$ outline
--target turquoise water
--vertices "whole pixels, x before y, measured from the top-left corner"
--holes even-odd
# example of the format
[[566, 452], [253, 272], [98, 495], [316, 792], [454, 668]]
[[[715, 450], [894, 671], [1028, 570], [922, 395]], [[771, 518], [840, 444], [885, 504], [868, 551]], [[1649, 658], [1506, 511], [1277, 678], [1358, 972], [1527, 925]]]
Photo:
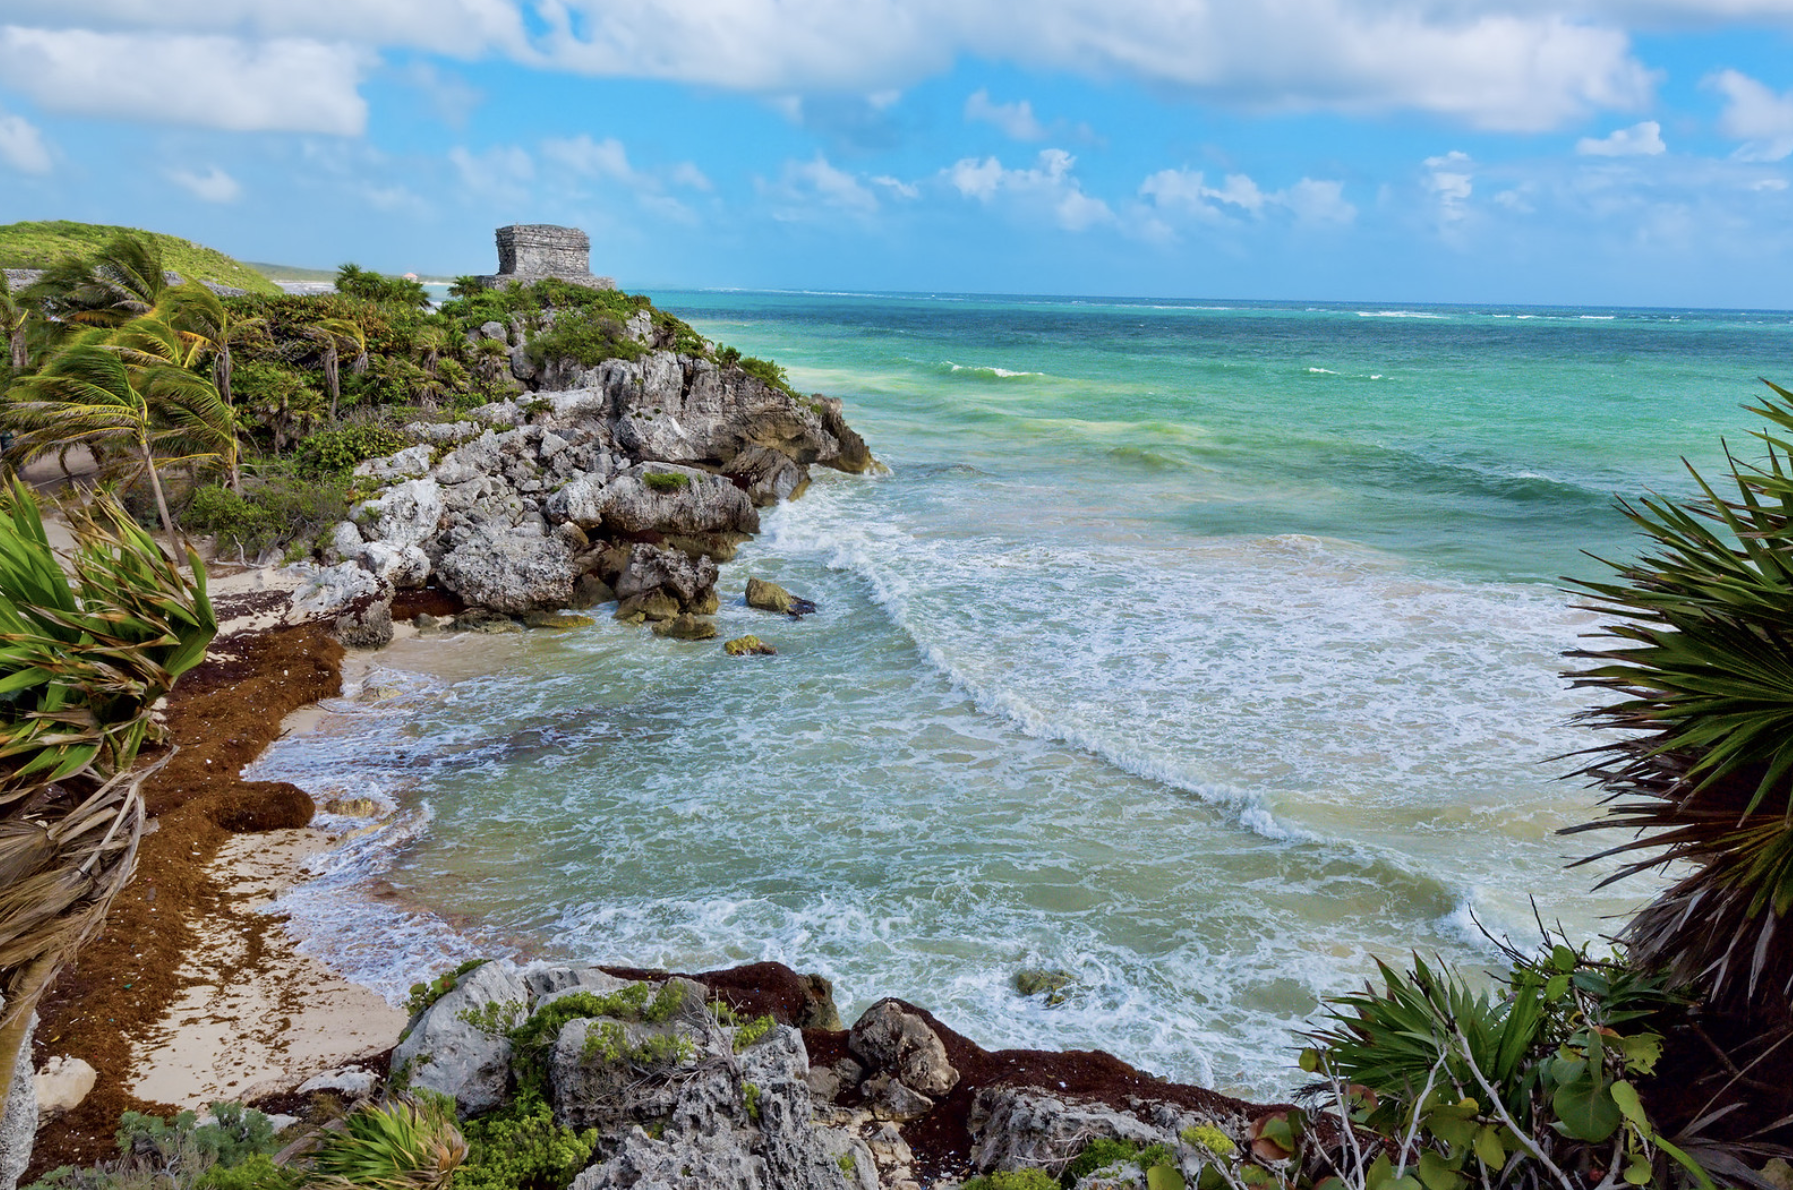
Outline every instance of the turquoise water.
[[[1533, 910], [1591, 937], [1651, 890], [1642, 882], [1593, 894], [1593, 873], [1563, 867], [1584, 843], [1553, 834], [1594, 811], [1560, 756], [1590, 742], [1567, 719], [1585, 704], [1560, 681], [1561, 655], [1595, 624], [1558, 585], [1635, 546], [1612, 495], [1690, 490], [1680, 457], [1713, 469], [1725, 435], [1745, 454], [1756, 375], [1780, 375], [1793, 327], [1786, 315], [1671, 311], [1415, 308], [701, 292], [654, 295], [713, 338], [783, 362], [801, 388], [838, 395], [890, 475], [822, 475], [723, 571], [722, 635], [756, 631], [780, 652], [744, 661], [604, 622], [572, 634], [412, 644], [381, 656], [373, 700], [346, 699], [320, 732], [276, 745], [261, 773], [390, 800], [398, 817], [325, 861], [325, 875], [283, 902], [308, 945], [390, 992], [454, 958], [492, 948], [691, 969], [770, 957], [833, 977], [848, 1015], [886, 993], [923, 1003], [984, 1044], [1104, 1048], [1164, 1075], [1262, 1094], [1288, 1086], [1291, 1031], [1384, 958], [1416, 949], [1478, 966], [1493, 954], [1480, 928], [1529, 940]], [[776, 579], [822, 606], [799, 624], [739, 606], [748, 573]], [[1025, 965], [1064, 967], [1079, 981], [1065, 1006], [1019, 1000], [1009, 981]]]

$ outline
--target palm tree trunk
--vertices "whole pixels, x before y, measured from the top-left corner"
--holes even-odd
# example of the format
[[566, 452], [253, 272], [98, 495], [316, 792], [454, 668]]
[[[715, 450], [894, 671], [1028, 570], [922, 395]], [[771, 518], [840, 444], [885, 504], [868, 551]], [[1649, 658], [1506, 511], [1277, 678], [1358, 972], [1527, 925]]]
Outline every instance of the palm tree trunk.
[[332, 342], [326, 349], [323, 363], [326, 382], [330, 393], [330, 418], [333, 425], [337, 420], [339, 393], [339, 379], [338, 356], [336, 345]]
[[22, 325], [12, 331], [10, 335], [11, 361], [13, 369], [23, 370], [28, 366], [29, 356], [25, 331]]
[[146, 439], [140, 439], [140, 446], [163, 528], [168, 538], [170, 547], [178, 560], [179, 554], [175, 530], [152, 454]]

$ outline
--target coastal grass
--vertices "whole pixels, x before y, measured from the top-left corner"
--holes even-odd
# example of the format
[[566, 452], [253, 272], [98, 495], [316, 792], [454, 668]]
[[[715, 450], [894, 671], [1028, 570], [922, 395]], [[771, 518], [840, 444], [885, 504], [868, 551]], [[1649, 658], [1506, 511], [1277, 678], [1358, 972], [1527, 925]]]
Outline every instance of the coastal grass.
[[184, 280], [208, 281], [264, 295], [275, 295], [282, 292], [264, 273], [217, 250], [173, 235], [120, 226], [58, 220], [21, 222], [0, 226], [0, 268], [21, 269], [46, 269], [70, 257], [88, 258], [122, 233], [147, 239], [161, 248], [165, 267], [180, 274]]

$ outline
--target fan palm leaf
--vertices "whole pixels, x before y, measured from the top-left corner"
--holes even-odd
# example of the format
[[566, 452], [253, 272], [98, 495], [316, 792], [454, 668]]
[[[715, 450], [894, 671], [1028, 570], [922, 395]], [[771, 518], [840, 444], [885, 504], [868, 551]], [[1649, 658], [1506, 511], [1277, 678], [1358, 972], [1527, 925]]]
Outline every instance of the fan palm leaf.
[[1620, 507], [1645, 534], [1650, 546], [1635, 562], [1612, 565], [1620, 581], [1577, 583], [1591, 598], [1590, 609], [1617, 617], [1602, 629], [1609, 645], [1569, 654], [1589, 664], [1569, 674], [1574, 684], [1608, 692], [1612, 700], [1582, 716], [1592, 727], [1621, 733], [1581, 771], [1607, 790], [1607, 816], [1570, 830], [1621, 829], [1634, 837], [1581, 862], [1619, 855], [1626, 863], [1603, 883], [1672, 866], [1676, 881], [1631, 921], [1623, 936], [1633, 958], [1698, 988], [1719, 1008], [1785, 1018], [1793, 1011], [1793, 798], [1793, 467], [1793, 445], [1777, 431], [1793, 430], [1793, 394], [1770, 383], [1771, 399], [1752, 409], [1771, 426], [1753, 433], [1766, 452], [1758, 464], [1727, 455], [1730, 481], [1722, 491], [1691, 470], [1700, 495], [1681, 503], [1653, 497]]

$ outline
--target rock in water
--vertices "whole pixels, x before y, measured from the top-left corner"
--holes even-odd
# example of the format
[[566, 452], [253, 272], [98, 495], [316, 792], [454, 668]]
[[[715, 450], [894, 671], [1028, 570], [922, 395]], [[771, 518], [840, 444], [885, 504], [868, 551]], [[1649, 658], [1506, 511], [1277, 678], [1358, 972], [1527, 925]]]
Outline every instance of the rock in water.
[[567, 629], [592, 626], [596, 621], [591, 617], [574, 613], [562, 612], [533, 611], [524, 614], [523, 621], [526, 627], [534, 629]]
[[749, 577], [746, 590], [746, 602], [750, 607], [789, 615], [796, 619], [817, 611], [816, 604], [809, 600], [794, 596], [788, 590], [777, 584]]
[[764, 655], [776, 655], [776, 649], [760, 640], [757, 636], [748, 635], [725, 642], [724, 649], [729, 656]]
[[1025, 968], [1018, 972], [1014, 979], [1016, 990], [1023, 997], [1042, 995], [1049, 1006], [1061, 1005], [1066, 998], [1062, 991], [1076, 981], [1069, 972], [1057, 969]]
[[672, 618], [653, 623], [652, 631], [656, 635], [678, 640], [697, 641], [713, 639], [716, 635], [716, 629], [713, 623], [686, 613], [682, 613]]

